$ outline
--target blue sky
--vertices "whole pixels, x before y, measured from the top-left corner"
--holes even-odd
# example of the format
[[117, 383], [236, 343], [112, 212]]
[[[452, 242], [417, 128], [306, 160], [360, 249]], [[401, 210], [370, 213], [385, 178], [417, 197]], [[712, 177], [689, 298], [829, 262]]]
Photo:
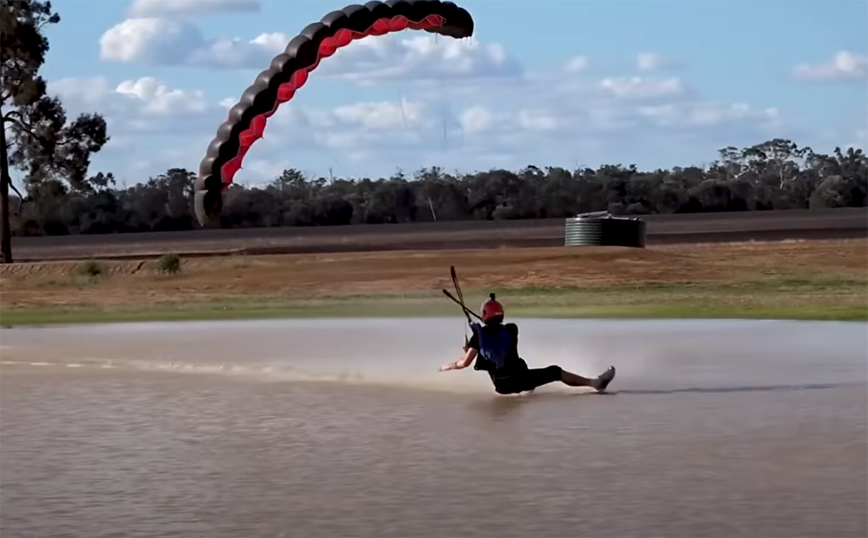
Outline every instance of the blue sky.
[[[235, 181], [250, 184], [268, 181], [288, 166], [316, 175], [379, 176], [438, 164], [450, 170], [471, 171], [498, 167], [598, 165], [602, 163], [634, 163], [643, 168], [709, 163], [723, 145], [745, 146], [781, 135], [822, 152], [850, 144], [865, 148], [868, 137], [868, 3], [859, 1], [694, 1], [464, 0], [457, 3], [471, 12], [477, 26], [473, 43], [408, 31], [354, 43], [323, 63], [303, 90], [274, 117], [261, 140], [250, 151]], [[111, 171], [128, 185], [176, 166], [196, 170], [227, 110], [275, 54], [305, 26], [347, 2], [286, 0], [54, 0], [62, 21], [48, 30], [51, 47], [43, 72], [51, 92], [61, 96], [72, 114], [95, 111], [105, 114], [113, 141], [94, 158], [92, 171]]]

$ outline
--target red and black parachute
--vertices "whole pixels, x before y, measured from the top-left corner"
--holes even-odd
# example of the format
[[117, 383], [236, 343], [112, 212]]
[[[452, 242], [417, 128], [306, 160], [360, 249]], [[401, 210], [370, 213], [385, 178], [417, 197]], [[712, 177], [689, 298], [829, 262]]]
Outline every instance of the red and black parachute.
[[220, 212], [222, 205], [222, 192], [232, 181], [251, 145], [263, 135], [268, 118], [274, 114], [280, 104], [290, 100], [323, 58], [331, 56], [340, 48], [365, 37], [382, 35], [407, 29], [422, 30], [454, 38], [472, 37], [474, 24], [469, 12], [453, 3], [436, 0], [389, 0], [385, 2], [372, 1], [362, 5], [351, 5], [328, 14], [317, 23], [310, 24], [289, 42], [284, 52], [273, 59], [269, 68], [259, 74], [252, 85], [246, 89], [239, 101], [229, 112], [228, 118], [219, 128], [200, 164], [199, 175], [195, 184], [195, 209], [197, 218], [202, 225]]

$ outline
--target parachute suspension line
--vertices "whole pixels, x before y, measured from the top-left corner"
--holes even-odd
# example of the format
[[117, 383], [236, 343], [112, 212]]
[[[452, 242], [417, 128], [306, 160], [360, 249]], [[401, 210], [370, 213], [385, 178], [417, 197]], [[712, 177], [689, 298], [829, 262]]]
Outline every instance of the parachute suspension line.
[[[406, 131], [409, 128], [407, 114], [407, 88], [405, 80], [399, 78], [395, 92], [401, 117], [402, 129]], [[389, 38], [395, 39], [395, 35], [390, 35]]]
[[444, 113], [442, 117], [442, 127], [443, 141], [443, 145], [444, 155], [448, 148], [447, 125], [447, 115]]
[[[464, 130], [460, 115], [462, 107], [460, 96], [465, 92], [460, 88], [456, 88], [447, 83], [440, 91], [439, 106], [441, 117], [441, 133], [442, 137], [441, 150], [441, 168], [448, 169], [447, 163], [452, 162], [451, 157], [461, 157], [454, 152], [463, 149], [464, 141]], [[463, 39], [458, 42], [458, 47], [466, 47], [466, 41]], [[458, 134], [457, 145], [452, 144], [456, 134]]]
[[[341, 162], [338, 158], [335, 152], [331, 149], [327, 147], [326, 150], [328, 157], [332, 161], [333, 165], [339, 168], [339, 173], [342, 166]], [[334, 169], [330, 166], [329, 168], [330, 172]]]
[[427, 199], [432, 216], [433, 221], [436, 223], [437, 219], [435, 211], [431, 197], [428, 194]]
[[464, 348], [466, 352], [469, 345], [469, 339], [468, 330], [472, 323], [472, 321], [467, 311], [464, 301], [463, 294], [458, 283], [457, 276], [455, 272], [454, 265], [451, 268], [452, 273], [452, 277], [456, 291], [467, 321], [467, 326], [464, 327], [465, 339], [465, 344]]
[[462, 151], [465, 149], [465, 131], [464, 124], [460, 122], [459, 121], [459, 126], [458, 126], [460, 138], [459, 143], [459, 145]]
[[403, 92], [399, 92], [399, 103], [400, 111], [402, 119], [402, 125], [405, 131], [408, 129], [406, 113], [405, 108], [405, 104], [406, 100]]
[[[448, 290], [444, 289], [442, 290], [445, 295], [455, 302], [461, 307], [466, 318], [468, 328], [472, 325], [471, 315], [472, 315], [481, 321], [481, 317], [477, 314], [467, 308], [464, 302], [463, 295], [458, 280], [456, 271], [454, 266], [450, 266], [451, 277], [456, 291], [457, 298], [451, 294]], [[469, 345], [469, 339], [467, 335], [467, 326], [465, 329], [465, 344], [464, 349], [467, 350]]]

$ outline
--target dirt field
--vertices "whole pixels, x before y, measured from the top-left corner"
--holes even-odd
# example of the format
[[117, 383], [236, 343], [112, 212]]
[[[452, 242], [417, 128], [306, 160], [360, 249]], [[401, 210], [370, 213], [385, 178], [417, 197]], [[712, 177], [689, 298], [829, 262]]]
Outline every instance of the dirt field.
[[[613, 314], [653, 316], [668, 308], [669, 315], [742, 315], [752, 310], [771, 317], [792, 315], [805, 318], [864, 319], [868, 313], [868, 208], [824, 211], [786, 211], [649, 217], [647, 249], [600, 247], [563, 248], [563, 220], [364, 226], [298, 229], [202, 230], [192, 232], [16, 239], [14, 246], [18, 261], [34, 261], [0, 266], [0, 301], [4, 322], [77, 321], [83, 317], [95, 320], [144, 315], [160, 318], [212, 316], [235, 310], [238, 316], [277, 315], [364, 315], [387, 308], [390, 315], [443, 313], [445, 308], [453, 308], [439, 291], [451, 287], [448, 266], [457, 265], [469, 301], [475, 302], [492, 290], [506, 291], [517, 310], [538, 314], [591, 315]], [[183, 264], [179, 275], [159, 274], [157, 256], [167, 252], [181, 253]], [[86, 258], [98, 258], [99, 276], [82, 271]]]
[[[252, 255], [265, 254], [476, 249], [527, 247], [558, 247], [564, 244], [564, 219], [545, 219], [525, 221], [482, 221], [303, 228], [229, 229], [209, 229], [181, 232], [53, 237], [13, 238], [14, 259], [19, 262], [97, 257], [105, 259], [139, 259], [158, 256], [166, 252], [175, 252], [188, 257], [231, 253]], [[821, 211], [781, 211], [647, 216], [647, 244], [651, 247], [670, 244], [733, 241], [771, 241], [787, 239], [835, 239], [868, 237], [868, 208], [847, 208]]]
[[0, 266], [0, 304], [6, 309], [37, 307], [133, 307], [225, 301], [239, 301], [414, 294], [438, 295], [440, 288], [451, 287], [448, 266], [457, 265], [465, 290], [500, 289], [527, 290], [559, 288], [626, 288], [682, 284], [734, 284], [742, 282], [781, 282], [842, 281], [868, 284], [868, 239], [691, 245], [665, 245], [644, 249], [603, 247], [506, 249], [500, 250], [348, 253], [194, 258], [184, 261], [180, 275], [158, 275], [154, 260], [100, 262], [106, 274], [96, 277], [79, 275], [80, 265], [74, 262], [46, 262]]

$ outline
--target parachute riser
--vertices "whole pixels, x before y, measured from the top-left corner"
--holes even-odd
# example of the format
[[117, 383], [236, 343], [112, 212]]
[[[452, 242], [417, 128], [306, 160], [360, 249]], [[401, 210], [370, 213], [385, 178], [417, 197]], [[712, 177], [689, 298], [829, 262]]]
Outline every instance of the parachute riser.
[[[455, 297], [445, 289], [442, 290], [444, 294], [461, 307], [468, 323], [468, 327], [472, 327], [473, 322], [471, 318], [471, 315], [475, 317], [481, 321], [481, 317], [477, 314], [466, 307], [463, 296], [458, 280], [456, 271], [454, 266], [450, 266], [450, 270], [451, 276], [458, 298]], [[467, 350], [469, 346], [469, 338], [465, 329], [465, 344], [464, 349]]]

